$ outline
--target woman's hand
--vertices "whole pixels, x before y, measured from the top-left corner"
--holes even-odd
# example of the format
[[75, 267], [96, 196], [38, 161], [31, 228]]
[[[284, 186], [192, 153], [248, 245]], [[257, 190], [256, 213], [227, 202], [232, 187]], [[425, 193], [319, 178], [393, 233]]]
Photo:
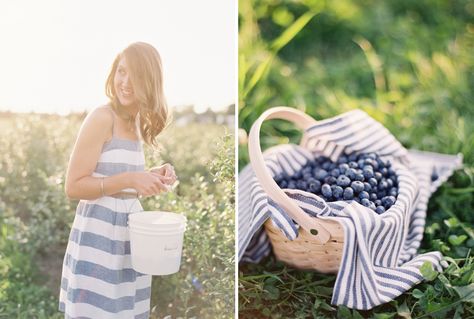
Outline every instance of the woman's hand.
[[160, 177], [161, 181], [167, 185], [172, 185], [176, 182], [177, 178], [174, 168], [171, 164], [167, 163], [164, 164], [160, 166], [156, 167], [155, 167], [150, 170], [152, 172]]
[[140, 196], [151, 196], [156, 195], [163, 192], [167, 192], [169, 189], [167, 185], [163, 182], [160, 176], [153, 172], [149, 171], [145, 171], [143, 172], [134, 172], [132, 183], [133, 183], [133, 188], [137, 191]]

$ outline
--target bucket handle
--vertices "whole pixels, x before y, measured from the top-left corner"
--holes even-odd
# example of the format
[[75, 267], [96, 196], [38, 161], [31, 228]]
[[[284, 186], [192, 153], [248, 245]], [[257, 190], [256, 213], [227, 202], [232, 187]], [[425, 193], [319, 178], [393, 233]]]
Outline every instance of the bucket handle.
[[267, 119], [282, 119], [287, 120], [297, 125], [300, 129], [304, 130], [318, 123], [312, 117], [294, 108], [280, 106], [271, 108], [262, 113], [252, 126], [249, 135], [248, 145], [250, 162], [257, 178], [261, 186], [269, 197], [285, 210], [290, 216], [294, 220], [304, 229], [316, 237], [316, 242], [323, 244], [329, 241], [330, 234], [317, 219], [309, 216], [290, 198], [284, 192], [276, 183], [270, 175], [265, 164], [260, 144], [260, 131], [263, 121]]

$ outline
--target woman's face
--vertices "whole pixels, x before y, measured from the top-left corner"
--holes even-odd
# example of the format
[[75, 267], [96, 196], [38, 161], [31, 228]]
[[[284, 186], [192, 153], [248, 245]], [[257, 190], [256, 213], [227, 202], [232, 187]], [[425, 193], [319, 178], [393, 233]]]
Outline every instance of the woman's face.
[[130, 78], [129, 70], [127, 66], [126, 61], [124, 57], [121, 57], [114, 77], [114, 88], [118, 99], [121, 105], [126, 106], [132, 105], [135, 101], [135, 97], [133, 87]]

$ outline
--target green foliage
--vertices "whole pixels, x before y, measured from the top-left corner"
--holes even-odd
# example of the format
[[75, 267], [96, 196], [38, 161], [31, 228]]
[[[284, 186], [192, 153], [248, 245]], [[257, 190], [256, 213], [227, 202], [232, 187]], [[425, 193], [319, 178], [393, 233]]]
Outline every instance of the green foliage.
[[[1, 120], [2, 134], [0, 143], [0, 318], [61, 318], [61, 313], [57, 312], [62, 262], [77, 203], [66, 198], [64, 191], [64, 181], [67, 163], [82, 119], [77, 116], [44, 118], [38, 115], [18, 115], [8, 122]], [[142, 203], [146, 210], [167, 210], [187, 215], [188, 227], [185, 235], [182, 262], [180, 272], [173, 275], [153, 278], [151, 318], [162, 318], [166, 316], [189, 318], [195, 317], [222, 318], [232, 317], [234, 312], [234, 156], [233, 135], [222, 126], [209, 124], [190, 124], [183, 127], [171, 126], [159, 137], [160, 151], [155, 151], [145, 146], [146, 163], [150, 168], [166, 162], [173, 164], [180, 182], [174, 192], [144, 199]], [[204, 286], [202, 292], [193, 285], [194, 277]]]
[[[183, 250], [182, 265], [179, 273], [170, 276], [154, 277], [153, 286], [154, 295], [151, 303], [157, 306], [156, 314], [158, 318], [162, 318], [166, 315], [170, 315], [174, 318], [180, 316], [187, 318], [195, 317], [200, 318], [232, 318], [234, 313], [234, 207], [235, 200], [234, 187], [234, 144], [232, 135], [225, 134], [221, 139], [213, 139], [217, 146], [214, 159], [207, 163], [210, 167], [209, 172], [213, 178], [208, 179], [196, 174], [189, 183], [193, 191], [180, 198], [177, 193], [172, 193], [152, 199], [145, 203], [144, 208], [155, 209], [182, 213], [187, 216], [188, 221]], [[193, 278], [197, 279], [202, 286], [202, 291], [193, 286], [192, 282]]]
[[[390, 303], [365, 312], [330, 305], [330, 298], [335, 277], [290, 269], [268, 257], [261, 265], [241, 265], [239, 276], [239, 311], [242, 318], [272, 317], [277, 318], [420, 318], [461, 318], [474, 316], [472, 300], [474, 231], [474, 117], [474, 62], [472, 51], [474, 44], [474, 1], [393, 1], [241, 0], [239, 6], [239, 136], [248, 133], [252, 124], [264, 110], [274, 106], [285, 105], [295, 107], [318, 119], [328, 118], [355, 108], [360, 108], [387, 127], [405, 147], [450, 154], [463, 153], [465, 165], [430, 198], [424, 236], [420, 252], [439, 250], [446, 256], [448, 267], [441, 274], [426, 265], [422, 269], [427, 280]], [[300, 142], [301, 134], [291, 123], [273, 120], [263, 123], [261, 133], [262, 149], [279, 144]], [[292, 29], [298, 19], [312, 15], [277, 52], [272, 50], [274, 42]], [[246, 138], [239, 138], [239, 170], [249, 163]], [[256, 72], [263, 68], [264, 72], [253, 82]], [[267, 278], [273, 278], [270, 287]]]

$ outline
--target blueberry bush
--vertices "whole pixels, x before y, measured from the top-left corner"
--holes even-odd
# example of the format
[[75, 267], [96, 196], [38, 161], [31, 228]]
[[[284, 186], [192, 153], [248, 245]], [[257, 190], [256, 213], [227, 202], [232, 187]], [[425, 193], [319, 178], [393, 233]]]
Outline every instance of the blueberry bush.
[[[380, 122], [407, 148], [451, 154], [463, 153], [464, 165], [430, 198], [426, 225], [420, 252], [439, 250], [444, 254], [447, 267], [439, 273], [426, 266], [421, 269], [426, 280], [391, 302], [368, 311], [358, 311], [334, 306], [330, 303], [335, 276], [292, 269], [269, 257], [257, 265], [239, 264], [239, 318], [474, 318], [474, 216], [474, 107], [474, 61], [472, 53], [474, 46], [474, 4], [472, 0], [448, 1], [442, 0], [394, 1], [357, 0], [353, 1], [273, 0], [239, 0], [239, 170], [248, 164], [247, 135], [253, 122], [269, 107], [285, 105], [296, 107], [320, 121], [358, 107]], [[279, 144], [300, 142], [301, 134], [291, 123], [277, 120], [263, 122], [261, 133], [262, 149]], [[341, 196], [336, 182], [323, 188], [326, 195]], [[311, 172], [321, 185], [313, 181], [313, 190], [322, 194], [324, 181]], [[342, 177], [338, 184], [346, 185], [348, 181]], [[299, 182], [301, 187], [310, 185]]]
[[[57, 312], [62, 262], [77, 203], [66, 198], [64, 191], [64, 180], [66, 167], [83, 115], [72, 115], [65, 117], [50, 115], [19, 114], [0, 119], [2, 134], [0, 141], [0, 318], [63, 318], [64, 314]], [[159, 138], [159, 149], [145, 148], [146, 164], [150, 168], [165, 162], [173, 163], [180, 182], [173, 192], [160, 196], [143, 199], [142, 204], [146, 210], [165, 210], [186, 214], [189, 225], [185, 234], [182, 262], [180, 272], [169, 276], [153, 277], [151, 318], [232, 318], [234, 313], [234, 146], [233, 129], [221, 125], [190, 123], [184, 126], [171, 125]]]

